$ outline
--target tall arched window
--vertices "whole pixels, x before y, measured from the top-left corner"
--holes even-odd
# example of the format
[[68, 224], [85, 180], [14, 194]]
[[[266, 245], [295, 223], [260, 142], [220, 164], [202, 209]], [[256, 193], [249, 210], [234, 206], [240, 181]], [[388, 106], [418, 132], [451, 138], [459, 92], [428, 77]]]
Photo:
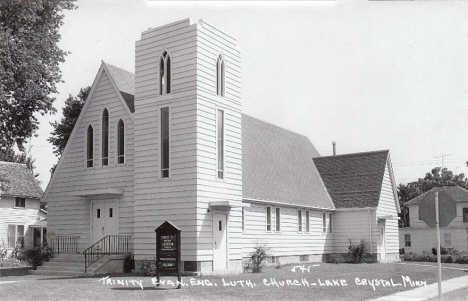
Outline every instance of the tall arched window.
[[94, 144], [93, 127], [90, 125], [89, 125], [87, 130], [86, 149], [86, 166], [89, 167], [93, 167], [94, 148]]
[[171, 59], [169, 53], [166, 52], [168, 51], [163, 51], [160, 58], [159, 64], [160, 72], [159, 85], [160, 91], [160, 95], [168, 94], [171, 93]]
[[102, 143], [102, 165], [107, 167], [108, 163], [109, 145], [109, 113], [107, 109], [104, 109], [102, 116], [102, 137], [101, 135]]
[[122, 119], [120, 119], [118, 123], [117, 134], [117, 139], [118, 143], [117, 148], [117, 164], [121, 164], [125, 162], [125, 128], [124, 123]]
[[217, 79], [216, 77], [217, 83], [217, 95], [224, 97], [225, 95], [225, 64], [224, 59], [222, 55], [219, 55], [217, 61], [217, 66], [216, 64], [217, 72]]

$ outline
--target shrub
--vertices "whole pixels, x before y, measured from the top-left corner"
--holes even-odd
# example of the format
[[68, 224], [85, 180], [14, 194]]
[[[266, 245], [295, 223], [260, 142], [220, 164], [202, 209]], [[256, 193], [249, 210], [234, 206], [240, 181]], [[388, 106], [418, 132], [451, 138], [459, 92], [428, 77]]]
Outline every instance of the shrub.
[[427, 262], [435, 262], [437, 261], [437, 257], [435, 255], [424, 252], [421, 254], [410, 253], [408, 254], [404, 254], [399, 257], [404, 261], [408, 261]]
[[453, 262], [453, 258], [452, 256], [454, 255], [448, 254], [443, 254], [445, 255], [441, 255], [441, 262], [446, 263], [451, 263]]
[[156, 264], [155, 260], [146, 260], [142, 262], [139, 268], [138, 273], [148, 276], [154, 276], [157, 274], [156, 269]]
[[10, 258], [5, 258], [1, 260], [0, 261], [0, 267], [8, 268], [15, 267], [26, 267], [30, 265], [27, 262], [21, 261], [13, 257], [8, 257]]
[[463, 252], [459, 254], [458, 254], [455, 259], [455, 263], [464, 264], [468, 264], [468, 254], [464, 252]]
[[124, 273], [131, 273], [131, 271], [135, 269], [135, 261], [132, 255], [130, 254], [129, 254], [125, 257], [124, 262], [123, 270], [124, 268]]
[[[441, 247], [441, 255], [451, 254], [451, 255], [455, 254], [453, 253], [458, 251], [454, 250], [452, 249], [454, 248], [447, 248]], [[432, 253], [433, 255], [437, 255], [437, 250], [434, 246], [432, 249]]]
[[250, 256], [247, 260], [244, 265], [244, 271], [255, 273], [260, 273], [267, 259], [271, 257], [269, 254], [269, 249], [267, 246], [263, 245], [256, 245], [258, 246], [254, 247], [254, 251], [250, 254]]
[[362, 239], [359, 244], [352, 243], [350, 239], [349, 241], [350, 243], [348, 255], [351, 257], [352, 262], [357, 263], [361, 263], [365, 261], [366, 261], [366, 256], [368, 256], [369, 250], [369, 244], [366, 240]]
[[346, 262], [345, 261], [345, 258], [340, 254], [339, 254], [331, 253], [333, 254], [329, 254], [326, 256], [324, 261], [328, 263], [333, 263], [337, 264]]
[[27, 249], [21, 249], [17, 250], [15, 258], [21, 261], [27, 262], [35, 268], [38, 266], [42, 265], [43, 261], [48, 261], [52, 256], [52, 250], [50, 247], [46, 246], [40, 247], [42, 246], [38, 246], [33, 248]]

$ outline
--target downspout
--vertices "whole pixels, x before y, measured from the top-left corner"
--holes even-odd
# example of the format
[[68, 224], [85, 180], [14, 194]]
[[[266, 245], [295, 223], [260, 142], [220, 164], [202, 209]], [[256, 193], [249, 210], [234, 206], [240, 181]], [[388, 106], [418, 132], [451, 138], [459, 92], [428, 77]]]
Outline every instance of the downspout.
[[369, 215], [369, 240], [370, 250], [371, 256], [373, 251], [372, 244], [373, 246], [372, 241], [372, 217], [371, 210], [370, 208], [368, 209]]

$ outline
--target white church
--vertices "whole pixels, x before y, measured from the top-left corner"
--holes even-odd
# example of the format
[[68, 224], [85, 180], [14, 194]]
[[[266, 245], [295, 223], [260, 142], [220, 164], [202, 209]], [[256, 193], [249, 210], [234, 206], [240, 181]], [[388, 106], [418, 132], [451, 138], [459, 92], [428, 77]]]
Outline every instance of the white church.
[[[143, 31], [135, 49], [135, 74], [103, 62], [93, 83], [90, 93], [44, 195], [44, 199], [48, 204], [48, 230], [52, 246], [62, 248], [55, 256], [83, 262], [83, 266], [54, 268], [58, 274], [83, 272], [86, 257], [86, 272], [98, 272], [112, 254], [131, 252], [138, 268], [142, 261], [156, 258], [155, 229], [165, 221], [169, 221], [181, 229], [181, 258], [183, 271], [205, 273], [234, 273], [242, 271], [243, 261], [258, 243], [269, 247], [273, 262], [285, 263], [321, 261], [326, 254], [348, 252], [349, 241], [358, 242], [362, 239], [368, 241], [374, 257], [381, 262], [399, 260], [398, 222], [399, 207], [389, 151], [378, 151], [321, 157], [308, 138], [242, 113], [241, 53], [235, 39], [202, 20], [196, 22], [187, 19]], [[44, 266], [41, 273], [53, 273], [53, 267]], [[104, 256], [92, 263], [96, 250]]]

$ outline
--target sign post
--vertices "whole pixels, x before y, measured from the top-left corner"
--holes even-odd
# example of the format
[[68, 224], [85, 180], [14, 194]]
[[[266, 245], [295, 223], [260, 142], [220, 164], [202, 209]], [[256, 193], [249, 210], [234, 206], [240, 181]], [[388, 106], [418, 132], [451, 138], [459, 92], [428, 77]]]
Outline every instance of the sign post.
[[166, 221], [155, 230], [156, 234], [156, 274], [159, 286], [160, 275], [172, 276], [177, 275], [178, 279], [178, 289], [181, 289], [181, 280], [180, 261], [181, 247], [180, 249], [181, 241], [180, 237], [181, 235], [181, 230], [170, 222]]
[[439, 208], [438, 203], [439, 205], [438, 199], [439, 193], [437, 190], [435, 193], [435, 200], [436, 226], [437, 246], [437, 255], [438, 275], [438, 301], [442, 300], [442, 291], [441, 284], [442, 280], [441, 265], [441, 252], [440, 239], [439, 218]]

